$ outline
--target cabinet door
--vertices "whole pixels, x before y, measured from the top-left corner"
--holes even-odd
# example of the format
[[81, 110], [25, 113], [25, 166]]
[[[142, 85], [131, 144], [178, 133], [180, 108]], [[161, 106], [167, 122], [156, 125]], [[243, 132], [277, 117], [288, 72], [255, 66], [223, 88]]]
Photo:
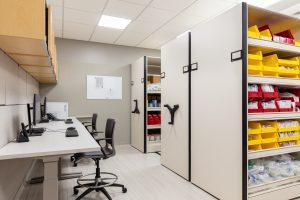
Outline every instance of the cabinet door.
[[144, 89], [145, 83], [144, 85], [145, 78], [144, 80], [145, 68], [145, 57], [141, 58], [131, 65], [131, 78], [132, 82], [131, 91], [131, 107], [132, 111], [134, 111], [136, 106], [135, 101], [136, 100], [137, 102], [139, 113], [131, 113], [131, 145], [142, 152], [146, 152], [145, 145], [145, 133], [144, 126], [145, 120], [144, 109], [145, 87]]
[[243, 158], [242, 154], [243, 150], [242, 140], [243, 128], [243, 102], [242, 94], [243, 86], [243, 74], [245, 72], [242, 60], [231, 61], [231, 52], [243, 49], [243, 18], [247, 24], [247, 19], [243, 14], [242, 3], [212, 20], [195, 28], [191, 33], [192, 39], [191, 45], [192, 55], [192, 63], [198, 62], [198, 70], [191, 72], [192, 93], [191, 102], [191, 163], [191, 181], [196, 185], [220, 199], [225, 200], [242, 200], [243, 172]]
[[[189, 41], [188, 43], [189, 36], [187, 34], [170, 42], [161, 48], [161, 69], [162, 73], [165, 73], [165, 78], [161, 78], [161, 88], [162, 92], [161, 97], [162, 104], [161, 119], [161, 154], [162, 164], [171, 170], [183, 177], [188, 179], [189, 170], [188, 163], [188, 86], [188, 73], [183, 73], [183, 66], [188, 66], [188, 53]], [[174, 116], [174, 124], [169, 124], [171, 117], [169, 110], [163, 106], [168, 104], [172, 109], [174, 105], [180, 105]]]

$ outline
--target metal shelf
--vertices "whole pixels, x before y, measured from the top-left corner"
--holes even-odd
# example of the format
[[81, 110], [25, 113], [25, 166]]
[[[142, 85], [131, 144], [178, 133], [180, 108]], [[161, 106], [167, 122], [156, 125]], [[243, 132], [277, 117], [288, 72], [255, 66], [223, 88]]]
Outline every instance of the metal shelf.
[[161, 107], [149, 107], [148, 106], [147, 111], [161, 111]]
[[273, 53], [277, 53], [279, 56], [283, 58], [288, 57], [300, 56], [300, 47], [292, 45], [279, 43], [271, 41], [258, 39], [254, 38], [248, 38], [248, 43], [250, 52], [252, 50], [254, 51], [259, 50], [263, 52], [263, 54]]
[[270, 84], [280, 86], [285, 86], [294, 87], [292, 88], [299, 87], [300, 89], [300, 79], [287, 78], [271, 77], [252, 76], [248, 76], [248, 83], [265, 84]]
[[273, 120], [296, 119], [300, 119], [300, 112], [276, 112], [274, 113], [253, 113], [255, 114], [249, 113], [248, 116], [248, 121], [256, 121]]
[[161, 91], [147, 91], [148, 94], [161, 94]]
[[300, 152], [300, 145], [294, 145], [296, 146], [284, 147], [277, 148], [271, 149], [262, 150], [254, 151], [250, 151], [248, 154], [248, 158], [249, 160], [254, 159], [267, 157], [272, 156], [285, 154], [290, 153]]
[[161, 125], [159, 124], [157, 125], [147, 125], [147, 129], [160, 129], [161, 127]]

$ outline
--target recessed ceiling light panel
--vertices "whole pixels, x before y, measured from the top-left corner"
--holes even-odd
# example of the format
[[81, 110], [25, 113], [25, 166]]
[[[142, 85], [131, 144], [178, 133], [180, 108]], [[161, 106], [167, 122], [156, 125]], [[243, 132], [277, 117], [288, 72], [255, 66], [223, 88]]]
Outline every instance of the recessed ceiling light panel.
[[98, 24], [98, 26], [106, 27], [110, 28], [119, 29], [125, 29], [131, 21], [131, 20], [128, 19], [115, 17], [106, 15], [102, 15], [100, 20]]

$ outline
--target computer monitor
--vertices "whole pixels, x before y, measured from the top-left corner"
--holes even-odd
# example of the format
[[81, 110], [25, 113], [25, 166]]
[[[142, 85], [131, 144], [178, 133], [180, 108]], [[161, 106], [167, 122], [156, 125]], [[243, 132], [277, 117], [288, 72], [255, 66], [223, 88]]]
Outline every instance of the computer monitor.
[[34, 94], [33, 107], [33, 125], [35, 125], [41, 121], [41, 107], [40, 96], [38, 94]]
[[47, 97], [44, 97], [44, 101], [42, 106], [41, 104], [41, 117], [44, 118], [45, 118], [47, 114], [46, 110], [47, 104]]
[[30, 105], [31, 104], [27, 104], [27, 109], [28, 123], [28, 132], [30, 136], [32, 132], [32, 126], [31, 115], [31, 111], [32, 109]]

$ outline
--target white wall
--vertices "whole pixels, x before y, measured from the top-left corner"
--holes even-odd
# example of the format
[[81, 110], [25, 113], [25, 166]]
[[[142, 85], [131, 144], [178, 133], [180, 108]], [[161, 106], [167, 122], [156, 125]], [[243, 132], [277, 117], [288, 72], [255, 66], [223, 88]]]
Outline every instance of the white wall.
[[[26, 103], [31, 103], [33, 100], [33, 93], [39, 93], [39, 86], [36, 80], [34, 79], [7, 56], [7, 55], [0, 51], [0, 136], [0, 148], [2, 147], [15, 138], [18, 131], [19, 131], [21, 122], [25, 122], [27, 125], [27, 116]], [[16, 159], [18, 160], [0, 161], [0, 199], [7, 200], [13, 199], [20, 186], [23, 182], [25, 176], [32, 162], [30, 159]]]

